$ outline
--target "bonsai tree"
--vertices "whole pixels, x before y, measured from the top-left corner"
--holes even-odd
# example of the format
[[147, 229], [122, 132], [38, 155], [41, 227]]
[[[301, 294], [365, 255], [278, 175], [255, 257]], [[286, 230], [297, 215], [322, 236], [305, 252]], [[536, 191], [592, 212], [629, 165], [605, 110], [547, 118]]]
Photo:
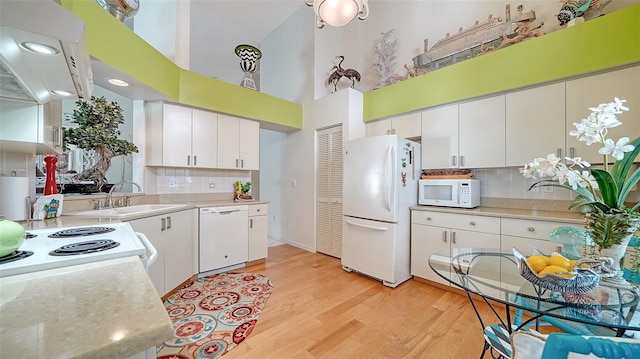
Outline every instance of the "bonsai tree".
[[89, 101], [83, 100], [75, 101], [78, 108], [73, 111], [73, 122], [78, 124], [78, 128], [65, 128], [63, 150], [68, 150], [68, 145], [74, 145], [83, 150], [95, 151], [95, 164], [73, 178], [77, 180], [91, 180], [100, 188], [107, 182], [106, 173], [111, 166], [111, 158], [138, 152], [137, 146], [131, 142], [119, 138], [120, 134], [119, 126], [124, 123], [123, 109], [115, 102], [109, 102], [103, 97], [92, 96]]

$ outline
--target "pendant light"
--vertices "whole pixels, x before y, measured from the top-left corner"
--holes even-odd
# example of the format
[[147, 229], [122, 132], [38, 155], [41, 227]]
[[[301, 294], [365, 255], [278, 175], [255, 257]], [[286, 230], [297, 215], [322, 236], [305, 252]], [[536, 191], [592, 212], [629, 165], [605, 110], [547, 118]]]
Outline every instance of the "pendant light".
[[316, 24], [318, 28], [323, 28], [325, 23], [335, 27], [343, 26], [350, 22], [357, 17], [358, 19], [363, 20], [367, 18], [369, 12], [368, 7], [367, 0], [305, 0], [305, 5], [312, 6], [316, 15]]

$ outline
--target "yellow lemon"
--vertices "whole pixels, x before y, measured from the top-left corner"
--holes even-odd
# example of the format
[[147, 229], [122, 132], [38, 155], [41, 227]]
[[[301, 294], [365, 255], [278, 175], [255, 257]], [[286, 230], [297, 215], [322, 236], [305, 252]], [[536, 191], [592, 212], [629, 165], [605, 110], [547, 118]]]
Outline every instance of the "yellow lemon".
[[539, 255], [534, 255], [536, 256], [531, 256], [527, 258], [527, 262], [533, 271], [537, 272], [536, 273], [540, 271], [544, 268], [549, 264], [549, 258], [545, 256]]
[[569, 260], [570, 268], [572, 268], [576, 266], [577, 262], [577, 260], [573, 259], [575, 260]]
[[553, 266], [558, 266], [563, 268], [566, 270], [568, 270], [572, 268], [570, 261], [563, 257], [558, 255], [555, 255], [550, 257], [550, 265]]
[[542, 276], [549, 274], [550, 274], [562, 277], [571, 277], [574, 275], [570, 274], [559, 274], [556, 272], [565, 272], [568, 270], [564, 268], [559, 266], [551, 265], [550, 266], [546, 266], [543, 270], [541, 270], [538, 274]]

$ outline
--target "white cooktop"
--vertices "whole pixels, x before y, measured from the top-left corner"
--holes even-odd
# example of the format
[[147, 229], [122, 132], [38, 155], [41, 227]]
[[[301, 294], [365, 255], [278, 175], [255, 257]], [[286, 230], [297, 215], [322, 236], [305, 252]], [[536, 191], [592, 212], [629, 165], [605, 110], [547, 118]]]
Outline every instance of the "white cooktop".
[[[138, 256], [142, 258], [146, 256], [146, 249], [136, 234], [128, 223], [111, 223], [106, 225], [102, 224], [91, 226], [68, 227], [36, 230], [30, 230], [26, 232], [37, 236], [26, 240], [18, 251], [30, 251], [34, 253], [25, 258], [6, 263], [0, 263], [0, 278], [20, 274], [93, 262], [103, 260], [132, 256]], [[60, 256], [53, 256], [48, 253], [68, 244], [95, 240], [110, 240], [120, 243], [116, 247], [92, 253]], [[62, 238], [52, 238], [48, 236], [54, 233], [65, 230], [89, 227], [106, 227], [115, 229], [110, 232], [101, 234]]]

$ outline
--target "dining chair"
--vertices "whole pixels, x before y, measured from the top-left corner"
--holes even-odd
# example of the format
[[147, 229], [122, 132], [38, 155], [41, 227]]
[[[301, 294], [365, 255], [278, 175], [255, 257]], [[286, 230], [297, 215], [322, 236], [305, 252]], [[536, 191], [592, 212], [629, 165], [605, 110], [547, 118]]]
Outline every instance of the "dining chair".
[[599, 358], [616, 359], [634, 359], [640, 357], [640, 340], [628, 338], [585, 336], [557, 333], [552, 333], [548, 335], [531, 332], [517, 331], [511, 334], [511, 350], [512, 354], [511, 359], [591, 359]]

